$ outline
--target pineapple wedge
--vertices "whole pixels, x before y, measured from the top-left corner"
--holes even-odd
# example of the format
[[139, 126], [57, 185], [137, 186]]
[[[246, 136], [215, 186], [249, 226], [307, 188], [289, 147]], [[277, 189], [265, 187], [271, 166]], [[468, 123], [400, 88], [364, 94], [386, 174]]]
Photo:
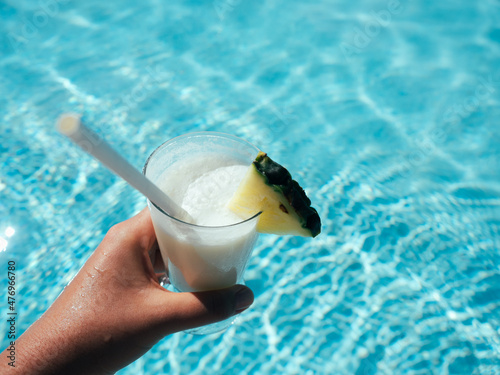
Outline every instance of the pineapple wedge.
[[317, 236], [321, 230], [321, 224], [319, 216], [316, 210], [310, 206], [311, 202], [297, 182], [293, 180], [289, 172], [283, 167], [269, 158], [266, 153], [260, 151], [255, 160], [250, 167], [246, 175], [228, 204], [228, 208], [243, 219], [250, 217], [262, 211], [257, 226], [257, 231], [262, 233], [285, 234], [313, 237]]

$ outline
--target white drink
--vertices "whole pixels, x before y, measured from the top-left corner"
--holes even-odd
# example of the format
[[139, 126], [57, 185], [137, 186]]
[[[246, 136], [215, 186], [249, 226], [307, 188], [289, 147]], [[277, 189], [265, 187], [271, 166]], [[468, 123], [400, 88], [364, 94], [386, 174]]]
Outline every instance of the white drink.
[[[243, 281], [243, 273], [257, 237], [256, 228], [257, 216], [244, 221], [225, 207], [240, 183], [258, 150], [245, 142], [233, 137], [221, 135], [209, 136], [205, 135], [192, 139], [188, 136], [180, 142], [173, 142], [172, 146], [165, 144], [155, 151], [145, 167], [145, 174], [190, 214], [189, 223], [173, 218], [165, 214], [154, 205], [150, 204], [151, 213], [160, 249], [167, 265], [170, 282], [179, 291], [198, 291], [219, 289], [231, 286]], [[202, 143], [202, 147], [198, 147], [197, 143]], [[158, 161], [152, 159], [157, 155]], [[173, 159], [164, 163], [167, 158]]]
[[233, 195], [248, 169], [248, 165], [238, 164], [238, 160], [223, 159], [219, 156], [207, 154], [181, 160], [167, 170], [159, 179], [159, 187], [164, 191], [190, 215], [190, 222], [197, 225], [206, 226], [221, 226], [234, 224], [240, 222], [241, 218], [225, 207]]
[[[171, 232], [155, 226], [158, 241], [164, 258], [168, 257], [169, 276], [172, 284], [181, 291], [196, 291], [218, 289], [231, 286], [240, 281], [249, 255], [253, 247], [256, 236], [254, 225], [241, 225], [234, 228], [225, 228], [222, 239], [216, 228], [207, 232], [193, 228], [179, 232], [175, 235]], [[234, 163], [238, 161], [228, 159], [222, 160], [220, 156], [204, 155], [183, 160], [170, 167], [161, 177], [159, 185], [171, 198], [182, 206], [191, 216], [193, 225], [212, 227], [223, 227], [241, 222], [241, 219], [225, 207], [246, 173], [248, 166]]]

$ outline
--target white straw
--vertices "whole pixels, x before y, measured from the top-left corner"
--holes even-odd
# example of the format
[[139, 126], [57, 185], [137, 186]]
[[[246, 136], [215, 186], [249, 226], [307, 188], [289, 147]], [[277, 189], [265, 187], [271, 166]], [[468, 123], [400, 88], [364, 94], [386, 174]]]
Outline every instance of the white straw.
[[119, 154], [102, 138], [82, 123], [79, 116], [74, 114], [65, 114], [60, 117], [57, 126], [59, 132], [68, 137], [85, 151], [93, 156], [116, 174], [121, 177], [164, 211], [172, 216], [185, 220], [190, 215], [170, 198]]

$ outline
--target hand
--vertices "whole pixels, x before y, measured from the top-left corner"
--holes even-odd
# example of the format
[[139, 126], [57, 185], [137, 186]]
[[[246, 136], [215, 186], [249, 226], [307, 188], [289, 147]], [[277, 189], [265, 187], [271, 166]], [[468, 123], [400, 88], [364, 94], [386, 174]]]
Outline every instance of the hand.
[[[12, 373], [27, 374], [111, 374], [126, 366], [145, 353], [166, 335], [176, 332], [223, 320], [241, 312], [250, 306], [253, 301], [253, 293], [247, 287], [240, 285], [216, 291], [193, 293], [172, 293], [160, 286], [148, 253], [157, 244], [149, 212], [146, 208], [136, 216], [111, 228], [101, 243], [76, 276], [42, 317], [31, 326], [16, 342], [16, 363]], [[4, 351], [2, 358], [7, 358]]]

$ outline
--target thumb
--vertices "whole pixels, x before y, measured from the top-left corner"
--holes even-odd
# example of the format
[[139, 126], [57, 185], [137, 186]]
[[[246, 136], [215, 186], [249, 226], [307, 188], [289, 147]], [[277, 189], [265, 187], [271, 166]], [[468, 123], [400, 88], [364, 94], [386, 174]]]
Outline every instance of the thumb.
[[243, 285], [235, 285], [229, 288], [211, 291], [186, 293], [168, 293], [168, 304], [169, 308], [165, 310], [164, 323], [168, 331], [175, 332], [198, 327], [209, 324], [221, 321], [240, 313], [249, 307], [254, 302], [254, 296], [252, 291], [247, 287]]

